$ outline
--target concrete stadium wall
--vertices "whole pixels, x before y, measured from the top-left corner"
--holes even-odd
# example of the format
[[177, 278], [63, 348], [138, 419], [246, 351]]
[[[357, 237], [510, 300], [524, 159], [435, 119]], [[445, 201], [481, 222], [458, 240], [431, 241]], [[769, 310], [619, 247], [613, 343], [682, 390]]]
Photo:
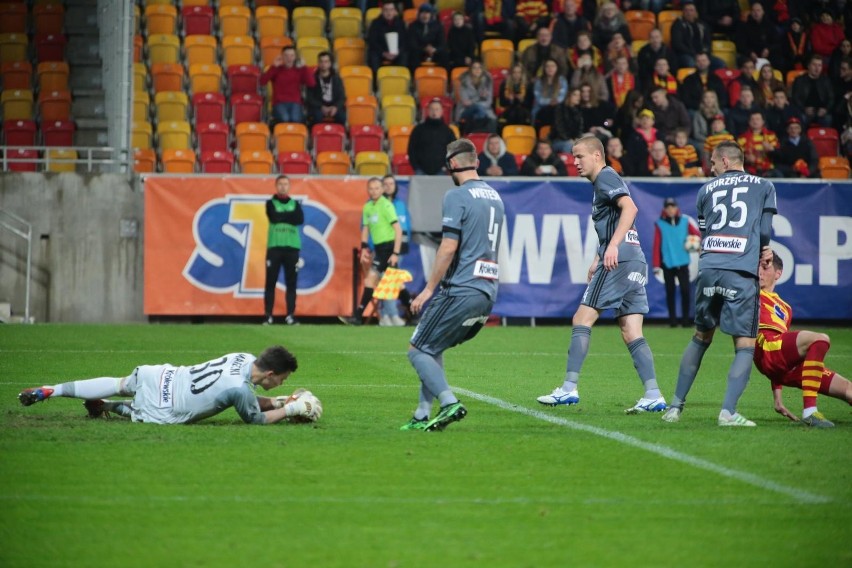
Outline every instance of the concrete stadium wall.
[[[36, 322], [122, 322], [145, 321], [142, 309], [143, 287], [143, 199], [142, 189], [118, 174], [80, 175], [71, 173], [53, 174], [32, 174], [2, 173], [0, 177], [0, 209], [17, 215], [33, 225], [33, 259], [30, 313]], [[23, 316], [25, 307], [26, 242], [0, 226], [0, 303], [10, 302], [13, 315]]]

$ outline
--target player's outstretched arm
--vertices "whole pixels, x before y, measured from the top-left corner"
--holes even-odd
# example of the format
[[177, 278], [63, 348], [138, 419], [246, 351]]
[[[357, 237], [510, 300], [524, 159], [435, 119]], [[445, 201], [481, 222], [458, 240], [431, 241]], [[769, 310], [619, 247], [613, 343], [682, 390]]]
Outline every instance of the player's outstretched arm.
[[778, 413], [786, 417], [792, 421], [799, 421], [798, 417], [793, 414], [784, 406], [781, 393], [782, 389], [780, 385], [773, 383], [774, 410]]

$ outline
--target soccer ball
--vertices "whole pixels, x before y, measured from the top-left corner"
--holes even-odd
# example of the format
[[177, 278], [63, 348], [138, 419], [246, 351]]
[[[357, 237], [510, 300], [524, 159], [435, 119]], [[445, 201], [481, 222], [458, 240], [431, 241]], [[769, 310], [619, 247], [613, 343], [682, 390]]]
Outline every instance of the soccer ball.
[[701, 247], [701, 238], [696, 235], [688, 235], [684, 244], [685, 249], [689, 252], [698, 252]]

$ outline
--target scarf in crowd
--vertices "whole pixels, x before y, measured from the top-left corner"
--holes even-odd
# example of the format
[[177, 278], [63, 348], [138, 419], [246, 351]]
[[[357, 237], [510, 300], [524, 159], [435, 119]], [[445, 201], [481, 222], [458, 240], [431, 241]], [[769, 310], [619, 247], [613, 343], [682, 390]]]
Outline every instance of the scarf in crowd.
[[616, 107], [621, 107], [626, 97], [627, 93], [635, 89], [635, 80], [633, 74], [628, 72], [622, 76], [615, 73], [611, 75], [613, 95], [613, 101], [616, 105]]
[[672, 74], [669, 74], [665, 77], [661, 77], [655, 73], [654, 73], [652, 77], [653, 83], [656, 86], [660, 86], [664, 87], [669, 95], [677, 95], [677, 82], [675, 78]]
[[649, 155], [648, 160], [648, 168], [649, 172], [653, 172], [657, 167], [662, 166], [668, 167], [671, 172], [671, 164], [668, 155], [665, 155], [659, 163], [655, 161], [651, 155]]
[[502, 22], [502, 0], [484, 0], [484, 15], [486, 23], [490, 25]]

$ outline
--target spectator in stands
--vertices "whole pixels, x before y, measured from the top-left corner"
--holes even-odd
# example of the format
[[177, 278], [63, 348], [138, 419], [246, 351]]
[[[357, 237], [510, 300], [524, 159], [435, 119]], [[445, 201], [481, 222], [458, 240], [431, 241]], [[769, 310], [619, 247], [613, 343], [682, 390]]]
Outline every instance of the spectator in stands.
[[791, 118], [795, 118], [804, 123], [804, 112], [790, 102], [785, 89], [779, 86], [773, 93], [773, 104], [764, 111], [767, 128], [774, 132], [783, 132], [786, 128], [787, 123]]
[[840, 76], [840, 68], [841, 62], [845, 59], [852, 57], [852, 42], [848, 39], [844, 39], [838, 47], [834, 51], [829, 62], [828, 71], [828, 75], [832, 82], [836, 83]]
[[577, 4], [576, 0], [564, 0], [563, 7], [563, 12], [556, 17], [552, 29], [552, 39], [553, 43], [566, 50], [574, 46], [577, 41], [577, 36], [580, 31], [584, 31], [591, 32], [591, 25], [589, 20], [577, 13]]
[[503, 177], [518, 175], [519, 171], [516, 158], [513, 154], [507, 151], [505, 141], [497, 134], [491, 134], [487, 139], [482, 153], [478, 155], [479, 163], [477, 172], [480, 176]]
[[819, 177], [818, 156], [815, 146], [808, 138], [802, 136], [803, 130], [801, 121], [793, 116], [788, 120], [786, 128], [786, 135], [777, 149], [771, 152], [770, 156], [781, 175], [785, 177], [800, 178]]
[[852, 92], [852, 58], [844, 58], [840, 63], [838, 80], [834, 84], [835, 104], [833, 118], [833, 123], [839, 129], [847, 122], [848, 116], [848, 106], [847, 102]]
[[736, 41], [738, 53], [745, 57], [756, 61], [759, 58], [770, 60], [776, 60], [780, 54], [780, 47], [778, 34], [775, 26], [766, 15], [762, 2], [754, 2], [751, 6], [751, 10], [746, 21], [739, 26]]
[[550, 132], [550, 139], [554, 152], [571, 154], [574, 140], [582, 136], [585, 132], [582, 113], [580, 109], [581, 92], [580, 88], [571, 88], [565, 98], [564, 104], [560, 105], [556, 108], [553, 126]]
[[548, 28], [543, 27], [538, 29], [536, 37], [538, 41], [524, 50], [520, 58], [525, 70], [527, 77], [532, 78], [537, 77], [542, 66], [547, 59], [552, 59], [558, 64], [558, 74], [563, 76], [567, 73], [568, 65], [565, 50], [558, 46], [552, 43], [552, 33]]
[[638, 175], [657, 177], [681, 177], [681, 172], [677, 163], [669, 154], [667, 150], [666, 145], [662, 140], [657, 140], [650, 146], [647, 164], [647, 173], [642, 172]]
[[636, 90], [637, 86], [635, 76], [630, 72], [628, 60], [626, 56], [622, 55], [616, 59], [614, 68], [607, 81], [607, 86], [609, 91], [612, 95], [612, 101], [615, 106], [620, 109], [624, 103], [629, 93]]
[[602, 101], [597, 98], [597, 94], [592, 85], [586, 83], [580, 84], [580, 108], [583, 118], [583, 124], [586, 130], [605, 142], [612, 134], [615, 111], [614, 107], [607, 101]]
[[632, 73], [635, 67], [631, 50], [621, 34], [615, 33], [608, 46], [604, 56], [604, 71], [605, 75], [609, 75], [615, 67], [617, 60], [621, 57], [625, 58], [627, 65], [627, 69]]
[[620, 33], [627, 43], [631, 42], [632, 38], [624, 15], [619, 9], [615, 2], [607, 1], [601, 5], [596, 16], [592, 26], [593, 40], [593, 44], [602, 51], [606, 50], [615, 33]]
[[622, 141], [617, 137], [613, 136], [607, 141], [606, 148], [606, 164], [613, 168], [619, 175], [625, 175], [623, 164], [624, 154], [624, 149]]
[[682, 128], [678, 128], [675, 133], [674, 143], [667, 146], [668, 153], [677, 165], [680, 172], [683, 177], [696, 177], [705, 175], [702, 168], [702, 163], [697, 150], [688, 140], [688, 131]]
[[757, 84], [757, 88], [755, 92], [755, 99], [759, 107], [766, 109], [774, 104], [774, 91], [779, 88], [784, 88], [784, 83], [776, 78], [772, 64], [767, 61], [762, 63], [758, 71]]
[[448, 57], [446, 46], [446, 33], [442, 24], [436, 15], [435, 8], [427, 2], [419, 6], [417, 19], [409, 25], [407, 32], [408, 65], [413, 73], [416, 68], [424, 64], [433, 64], [445, 67], [447, 63]]
[[702, 98], [697, 111], [693, 114], [691, 135], [693, 140], [697, 143], [699, 148], [703, 147], [706, 138], [711, 130], [711, 123], [718, 115], [723, 114], [715, 91], [708, 90], [703, 93]]
[[783, 36], [781, 42], [781, 52], [785, 70], [796, 69], [804, 69], [812, 50], [810, 40], [810, 34], [807, 32], [800, 18], [791, 18], [789, 24], [787, 32]]
[[587, 84], [591, 86], [598, 101], [610, 101], [610, 95], [606, 79], [593, 64], [592, 58], [587, 55], [583, 55], [578, 62], [577, 68], [570, 74], [570, 87], [577, 87], [583, 84]]
[[458, 67], [469, 66], [473, 61], [478, 46], [472, 27], [466, 24], [464, 15], [459, 12], [454, 12], [452, 19], [452, 26], [449, 31], [447, 40], [448, 60], [448, 70]]
[[645, 91], [648, 95], [655, 89], [660, 87], [664, 88], [669, 96], [678, 96], [679, 85], [677, 80], [670, 70], [668, 60], [662, 57], [655, 62], [654, 70], [647, 84]]
[[736, 137], [741, 136], [748, 128], [751, 115], [756, 112], [761, 112], [760, 108], [756, 103], [754, 99], [754, 95], [750, 87], [742, 87], [739, 100], [733, 108], [728, 111], [727, 116], [727, 129]]
[[305, 123], [305, 117], [302, 90], [303, 86], [309, 88], [314, 86], [314, 76], [298, 57], [296, 50], [293, 46], [286, 46], [282, 50], [280, 55], [275, 58], [272, 64], [260, 77], [260, 84], [265, 85], [271, 81], [273, 89], [272, 102], [274, 123], [291, 122]]
[[592, 65], [599, 71], [603, 72], [603, 57], [601, 51], [592, 44], [592, 37], [591, 33], [582, 30], [578, 35], [577, 43], [568, 51], [568, 63], [572, 69], [577, 69], [580, 65], [581, 58], [585, 55], [591, 59]]
[[408, 42], [406, 26], [402, 19], [398, 15], [395, 5], [391, 2], [383, 3], [381, 16], [375, 19], [370, 25], [367, 35], [368, 64], [372, 70], [375, 78], [379, 67], [388, 65], [399, 66], [408, 66], [408, 57], [407, 50]]
[[842, 26], [838, 23], [834, 22], [834, 16], [828, 7], [821, 9], [819, 21], [811, 24], [810, 34], [811, 44], [813, 53], [821, 56], [827, 60], [846, 37]]
[[[703, 51], [709, 53], [711, 52], [711, 44], [712, 34], [705, 23], [700, 20], [697, 9], [692, 1], [682, 2], [682, 16], [673, 23], [671, 29], [671, 47], [676, 55], [679, 68], [686, 67], [695, 67], [695, 58], [696, 54]], [[723, 68], [725, 63], [716, 58], [711, 58], [711, 69]]]
[[806, 118], [805, 128], [815, 125], [831, 126], [832, 117], [830, 112], [834, 107], [834, 94], [830, 79], [822, 74], [823, 66], [823, 59], [821, 55], [814, 53], [808, 63], [807, 72], [794, 79], [791, 90], [793, 103], [804, 110]]
[[689, 132], [691, 128], [691, 121], [687, 110], [683, 103], [676, 98], [668, 96], [666, 89], [662, 87], [658, 87], [652, 91], [650, 96], [651, 101], [648, 107], [654, 113], [655, 123], [657, 130], [657, 137], [662, 140], [668, 143], [674, 142], [675, 129], [684, 128]]
[[561, 159], [553, 150], [549, 142], [539, 140], [536, 144], [534, 151], [525, 159], [521, 167], [520, 174], [524, 176], [567, 176], [567, 171], [565, 166]]
[[754, 77], [756, 69], [755, 61], [747, 58], [742, 61], [740, 68], [740, 73], [728, 86], [728, 98], [730, 107], [734, 107], [740, 98], [740, 92], [743, 87], [748, 86], [752, 91], [753, 95], [757, 88], [757, 83]]
[[568, 83], [565, 77], [558, 73], [558, 66], [555, 60], [549, 59], [544, 62], [541, 76], [534, 81], [534, 101], [532, 111], [533, 124], [537, 130], [546, 125], [552, 126], [556, 107], [564, 102], [568, 89]]
[[460, 125], [463, 135], [472, 132], [494, 132], [496, 128], [496, 115], [492, 109], [493, 99], [493, 80], [490, 74], [484, 70], [482, 63], [477, 60], [471, 63], [469, 69], [460, 75], [460, 86], [458, 96], [458, 102], [456, 106], [456, 122]]
[[724, 35], [729, 40], [734, 40], [738, 23], [741, 21], [740, 3], [739, 0], [701, 0], [698, 4], [697, 8], [703, 19], [710, 27], [712, 33]]
[[516, 27], [516, 41], [536, 36], [537, 30], [541, 27], [548, 27], [549, 21], [549, 14], [547, 4], [544, 0], [516, 0], [516, 7], [515, 19]]
[[647, 161], [649, 156], [649, 148], [657, 139], [657, 130], [654, 126], [654, 112], [648, 109], [644, 109], [639, 112], [637, 126], [628, 135], [624, 143], [625, 147], [626, 159], [622, 161], [626, 175], [648, 175]]
[[321, 52], [318, 56], [318, 64], [314, 76], [314, 85], [306, 89], [306, 105], [311, 123], [331, 122], [346, 125], [346, 115], [345, 104], [346, 96], [343, 82], [334, 69], [332, 55], [328, 52]]
[[516, 0], [465, 0], [465, 13], [471, 18], [474, 31], [478, 42], [482, 41], [486, 31], [495, 33], [500, 37], [515, 42], [516, 38], [516, 27], [514, 17], [516, 9]]
[[706, 157], [705, 164], [709, 165], [709, 158], [715, 149], [721, 142], [728, 141], [735, 141], [735, 137], [731, 133], [726, 130], [725, 117], [722, 113], [713, 118], [710, 124], [710, 132], [704, 142], [704, 153]]
[[705, 52], [698, 52], [695, 57], [696, 71], [685, 78], [679, 89], [679, 97], [689, 111], [697, 111], [701, 102], [704, 92], [710, 90], [715, 92], [720, 103], [727, 106], [727, 90], [721, 78], [714, 73], [710, 72], [710, 55]]
[[613, 123], [613, 135], [626, 141], [628, 135], [630, 134], [638, 123], [638, 113], [645, 107], [645, 99], [641, 92], [637, 90], [632, 90], [627, 95], [624, 102], [617, 109]]
[[662, 58], [666, 60], [669, 69], [676, 69], [675, 63], [676, 59], [672, 51], [663, 41], [662, 33], [659, 29], [655, 28], [650, 33], [648, 43], [640, 49], [637, 58], [637, 73], [642, 91], [645, 92], [650, 88], [657, 61]]
[[422, 121], [413, 128], [409, 139], [408, 154], [410, 163], [416, 175], [435, 175], [445, 171], [445, 164], [446, 146], [457, 138], [443, 119], [443, 106], [440, 99], [433, 99], [427, 107], [427, 114]]
[[780, 146], [776, 134], [765, 127], [763, 115], [759, 110], [754, 110], [749, 118], [748, 129], [736, 139], [743, 151], [745, 171], [763, 177], [779, 177], [779, 173], [774, 167], [771, 157], [772, 152]]
[[523, 66], [517, 62], [511, 69], [509, 74], [500, 87], [499, 103], [503, 111], [499, 118], [499, 124], [504, 126], [517, 124], [526, 125], [531, 125], [531, 116], [530, 111], [533, 101], [533, 90], [530, 84]]

